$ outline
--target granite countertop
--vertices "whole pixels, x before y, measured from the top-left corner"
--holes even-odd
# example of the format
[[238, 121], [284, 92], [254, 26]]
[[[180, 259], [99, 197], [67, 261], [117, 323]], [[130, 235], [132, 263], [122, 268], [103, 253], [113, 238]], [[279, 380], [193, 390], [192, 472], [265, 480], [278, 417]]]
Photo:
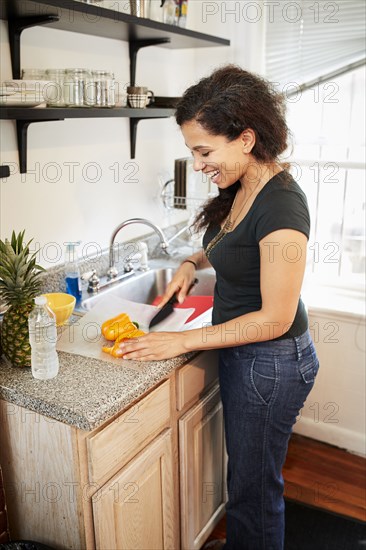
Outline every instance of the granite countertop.
[[30, 368], [20, 368], [9, 366], [0, 358], [0, 398], [38, 413], [84, 430], [91, 430], [99, 426], [114, 415], [124, 409], [167, 377], [176, 368], [188, 361], [195, 353], [186, 354], [173, 359], [143, 363], [134, 361], [122, 361], [120, 365], [59, 351], [60, 370], [56, 378], [46, 381], [33, 379]]
[[[198, 352], [193, 352], [168, 360], [142, 363], [134, 361], [121, 361], [121, 365], [84, 356], [58, 351], [60, 367], [58, 375], [53, 379], [45, 381], [33, 379], [30, 368], [19, 368], [10, 366], [0, 357], [0, 398], [45, 416], [84, 430], [91, 430], [101, 425], [116, 414], [123, 410], [169, 376], [176, 368], [184, 364]], [[64, 272], [58, 268], [47, 272], [43, 292], [64, 291]], [[165, 265], [175, 266], [193, 251], [184, 249], [184, 242], [178, 242], [179, 253], [169, 257], [162, 255]], [[92, 267], [103, 272], [108, 268], [108, 251], [91, 266], [87, 261], [81, 268], [82, 272], [88, 271]], [[152, 251], [157, 245], [157, 252], [151, 254], [149, 258], [158, 258], [161, 253], [156, 235], [144, 240]]]

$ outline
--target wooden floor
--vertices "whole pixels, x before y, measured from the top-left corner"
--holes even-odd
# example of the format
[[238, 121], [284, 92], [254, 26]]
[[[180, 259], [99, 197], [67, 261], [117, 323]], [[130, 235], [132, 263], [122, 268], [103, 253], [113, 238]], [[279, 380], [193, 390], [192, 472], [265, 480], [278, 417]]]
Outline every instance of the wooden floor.
[[[286, 461], [283, 471], [285, 482], [285, 497], [316, 507], [361, 520], [366, 522], [366, 459], [352, 454], [340, 449], [293, 433], [290, 442]], [[208, 540], [225, 538], [225, 516], [211, 535]]]

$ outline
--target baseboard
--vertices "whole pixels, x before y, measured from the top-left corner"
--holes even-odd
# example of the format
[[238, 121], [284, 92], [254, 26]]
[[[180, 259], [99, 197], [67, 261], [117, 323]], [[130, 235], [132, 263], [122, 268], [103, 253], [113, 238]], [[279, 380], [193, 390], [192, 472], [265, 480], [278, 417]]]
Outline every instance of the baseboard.
[[320, 421], [316, 423], [311, 419], [302, 416], [299, 422], [296, 423], [293, 430], [294, 433], [308, 437], [336, 446], [347, 451], [361, 456], [366, 458], [366, 447], [365, 438], [359, 433], [345, 429], [336, 424], [324, 423]]

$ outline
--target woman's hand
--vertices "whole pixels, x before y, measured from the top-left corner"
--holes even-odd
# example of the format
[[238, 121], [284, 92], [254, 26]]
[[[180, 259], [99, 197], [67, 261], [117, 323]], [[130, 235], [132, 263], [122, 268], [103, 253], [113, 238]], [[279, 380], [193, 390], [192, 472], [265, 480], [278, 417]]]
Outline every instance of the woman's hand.
[[164, 294], [159, 302], [158, 307], [164, 306], [173, 295], [177, 293], [177, 298], [179, 303], [183, 303], [184, 300], [187, 295], [189, 289], [194, 280], [195, 276], [195, 268], [193, 264], [186, 262], [181, 265], [174, 275], [172, 280], [167, 286]]
[[149, 361], [162, 360], [172, 358], [187, 352], [187, 350], [184, 345], [185, 334], [182, 332], [154, 332], [134, 339], [126, 340], [119, 345], [123, 353], [123, 359], [131, 359], [139, 361]]

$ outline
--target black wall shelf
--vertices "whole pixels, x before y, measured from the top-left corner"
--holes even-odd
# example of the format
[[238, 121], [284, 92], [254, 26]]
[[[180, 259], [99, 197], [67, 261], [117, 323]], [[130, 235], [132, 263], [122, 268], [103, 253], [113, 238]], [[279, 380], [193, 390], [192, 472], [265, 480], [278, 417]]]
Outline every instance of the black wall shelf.
[[171, 117], [174, 113], [174, 109], [168, 108], [156, 108], [152, 107], [143, 109], [121, 108], [117, 107], [113, 108], [52, 108], [46, 107], [42, 108], [10, 107], [2, 107], [0, 110], [0, 119], [11, 120], [16, 120], [19, 157], [20, 173], [27, 173], [27, 134], [29, 125], [36, 122], [57, 121], [61, 121], [66, 119], [85, 118], [130, 118], [130, 137], [131, 159], [135, 158], [137, 126], [141, 120], [159, 118], [166, 118]]
[[117, 107], [111, 108], [95, 108], [91, 107], [79, 108], [74, 108], [30, 107], [2, 107], [0, 111], [0, 119], [16, 120], [18, 119], [38, 121], [62, 120], [66, 118], [119, 118], [123, 117], [136, 118], [163, 118], [172, 116], [175, 110], [171, 108], [162, 108], [148, 107], [144, 109], [137, 109]]
[[[229, 40], [179, 27], [158, 22], [145, 18], [136, 17], [119, 11], [103, 8], [97, 5], [89, 4], [75, 0], [0, 0], [0, 19], [27, 18], [41, 16], [54, 16], [58, 19], [47, 24], [51, 28], [126, 41], [137, 40], [159, 39], [163, 37], [170, 39], [163, 46], [174, 49], [207, 47], [214, 46], [230, 46]], [[116, 0], [115, 5], [126, 5], [127, 1], [120, 1]]]
[[[32, 26], [45, 25], [55, 29], [127, 41], [129, 45], [130, 69], [130, 84], [135, 85], [137, 54], [142, 47], [157, 46], [172, 48], [195, 48], [231, 45], [229, 40], [175, 26], [160, 23], [149, 19], [132, 16], [117, 10], [113, 10], [75, 0], [0, 0], [0, 19], [8, 20], [13, 78], [19, 79], [21, 75], [21, 33]], [[137, 124], [141, 119], [166, 118], [174, 115], [174, 109], [162, 108], [131, 109], [125, 108], [47, 108], [3, 107], [0, 110], [0, 119], [16, 120], [20, 167], [20, 173], [27, 171], [27, 131], [30, 124], [35, 122], [58, 121], [68, 118], [95, 118], [126, 117], [130, 119], [131, 158], [135, 158]], [[115, 1], [115, 6], [126, 6], [126, 2]]]

